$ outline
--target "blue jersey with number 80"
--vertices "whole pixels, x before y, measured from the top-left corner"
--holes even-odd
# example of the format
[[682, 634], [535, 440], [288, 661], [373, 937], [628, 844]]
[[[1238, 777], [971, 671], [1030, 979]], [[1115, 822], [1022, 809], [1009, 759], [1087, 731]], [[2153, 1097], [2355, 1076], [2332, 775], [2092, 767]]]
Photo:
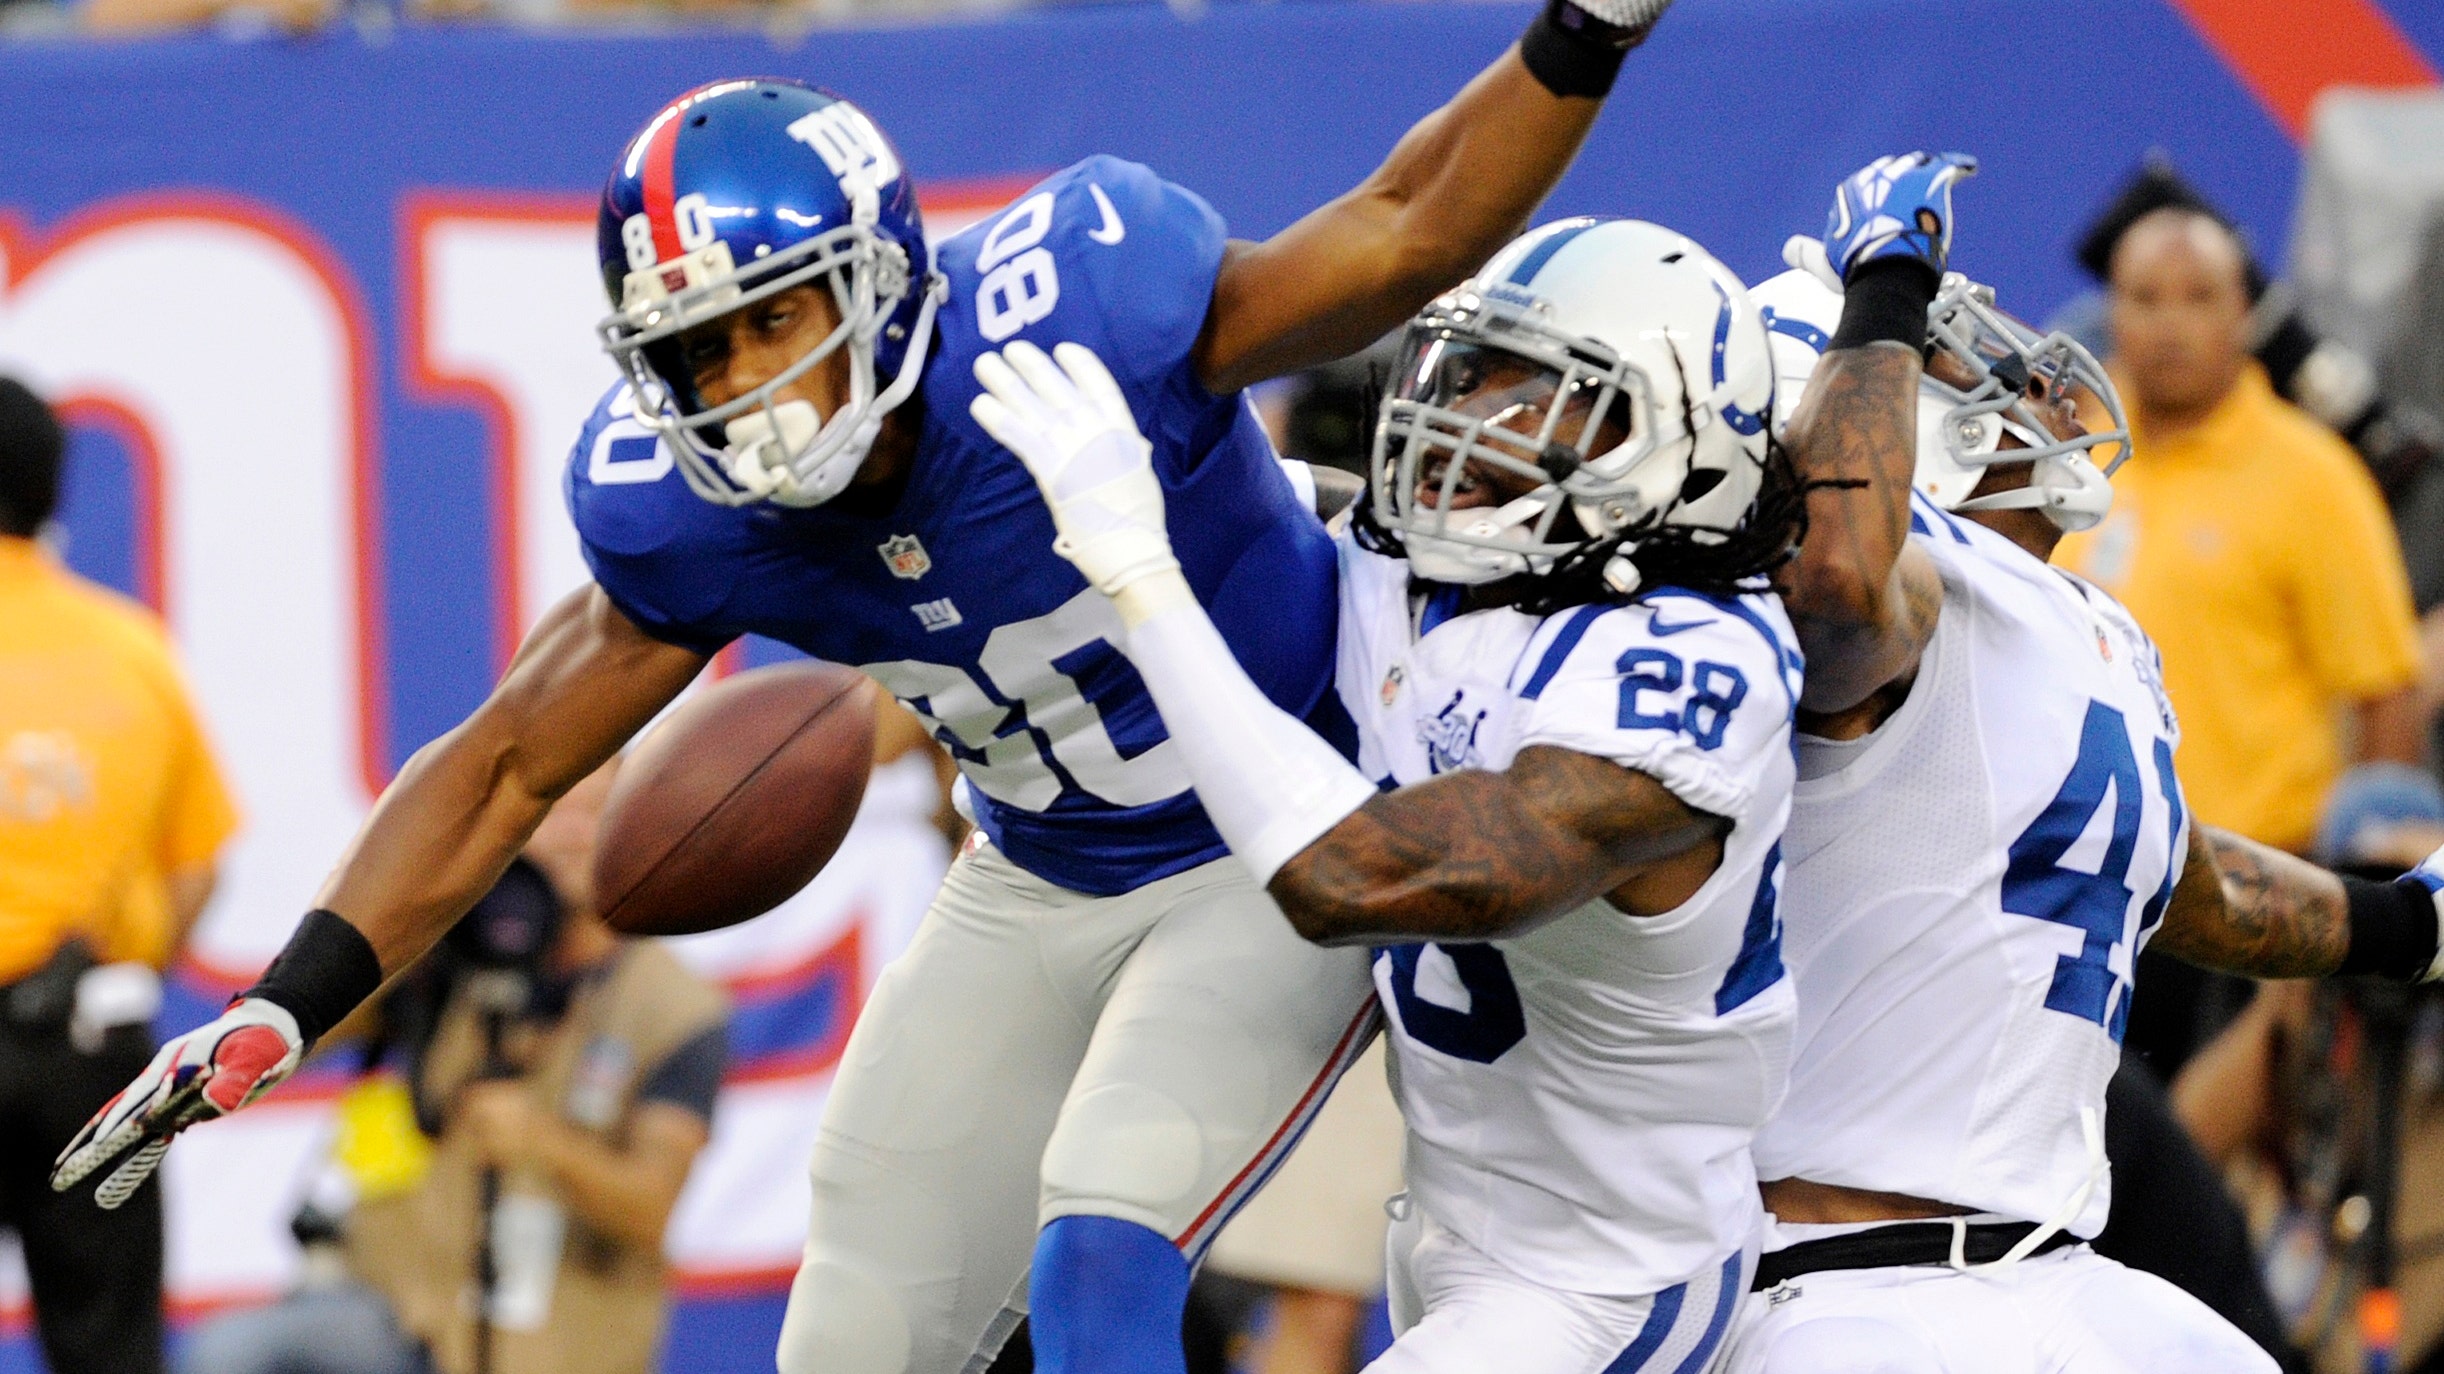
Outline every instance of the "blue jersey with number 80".
[[922, 435], [907, 487], [888, 514], [851, 513], [846, 499], [819, 508], [721, 507], [696, 498], [616, 388], [586, 424], [570, 460], [568, 500], [589, 566], [612, 602], [651, 635], [706, 652], [751, 632], [866, 671], [928, 722], [965, 772], [981, 826], [1014, 862], [1063, 887], [1108, 896], [1219, 857], [1227, 850], [1198, 805], [1145, 685], [1116, 647], [1121, 627], [1107, 600], [1051, 549], [1055, 530], [1028, 472], [969, 419], [974, 359], [1015, 339], [1089, 346], [1112, 368], [1154, 450], [1177, 553], [1190, 582], [1253, 680], [1287, 711], [1343, 718], [1328, 694], [1335, 627], [1333, 550], [1317, 519], [1297, 498], [1243, 397], [1207, 393], [1190, 363], [1224, 252], [1223, 223], [1204, 201], [1135, 164], [1098, 156], [1056, 174], [998, 214], [937, 246], [937, 263], [951, 284], [921, 388]]

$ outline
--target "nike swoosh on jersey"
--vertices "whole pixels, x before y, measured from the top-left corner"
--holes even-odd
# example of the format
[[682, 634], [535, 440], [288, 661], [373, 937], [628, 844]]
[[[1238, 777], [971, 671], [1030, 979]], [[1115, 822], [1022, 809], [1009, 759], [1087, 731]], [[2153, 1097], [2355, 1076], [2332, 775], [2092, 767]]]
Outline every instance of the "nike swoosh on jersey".
[[1715, 623], [1714, 618], [1704, 618], [1678, 623], [1666, 623], [1658, 610], [1650, 613], [1649, 631], [1656, 637], [1667, 637], [1685, 631]]
[[1102, 222], [1098, 228], [1088, 231], [1088, 237], [1094, 241], [1108, 246], [1120, 243], [1126, 237], [1126, 230], [1112, 203], [1099, 184], [1090, 181], [1088, 185], [1092, 196], [1100, 212]]

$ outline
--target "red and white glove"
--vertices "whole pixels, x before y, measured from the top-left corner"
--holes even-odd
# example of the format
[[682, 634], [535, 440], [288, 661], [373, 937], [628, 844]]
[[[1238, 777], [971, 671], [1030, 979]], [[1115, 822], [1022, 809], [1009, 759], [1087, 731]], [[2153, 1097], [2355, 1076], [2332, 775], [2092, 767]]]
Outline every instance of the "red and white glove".
[[145, 1070], [96, 1114], [60, 1155], [50, 1179], [54, 1191], [66, 1191], [123, 1154], [127, 1155], [96, 1189], [97, 1205], [112, 1210], [125, 1202], [155, 1169], [178, 1130], [232, 1113], [258, 1098], [296, 1069], [305, 1048], [297, 1022], [289, 1011], [260, 997], [236, 1001], [219, 1019], [166, 1043]]

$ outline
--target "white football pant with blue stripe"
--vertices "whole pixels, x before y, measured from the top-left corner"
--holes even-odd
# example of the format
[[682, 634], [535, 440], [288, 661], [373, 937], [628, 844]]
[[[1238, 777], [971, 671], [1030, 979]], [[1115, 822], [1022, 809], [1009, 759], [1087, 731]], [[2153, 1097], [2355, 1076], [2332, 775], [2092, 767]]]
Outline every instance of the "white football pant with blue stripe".
[[1754, 1245], [1661, 1292], [1629, 1296], [1578, 1293], [1538, 1284], [1501, 1265], [1435, 1221], [1412, 1199], [1403, 1199], [1387, 1240], [1392, 1317], [1399, 1339], [1364, 1374], [1705, 1374], [1718, 1366], [1732, 1320], [1755, 1269]]
[[1228, 1219], [1275, 1170], [1379, 1025], [1364, 948], [1321, 949], [1301, 939], [1236, 858], [1225, 858], [1114, 897], [1092, 897], [1044, 882], [981, 843], [956, 862], [909, 950], [886, 971], [848, 1044], [814, 1152], [811, 1230], [778, 1347], [781, 1374], [958, 1374], [985, 1369], [1026, 1310], [1029, 1266], [1040, 1226], [1072, 1214], [1119, 1218], [1172, 1238], [1193, 1266]]

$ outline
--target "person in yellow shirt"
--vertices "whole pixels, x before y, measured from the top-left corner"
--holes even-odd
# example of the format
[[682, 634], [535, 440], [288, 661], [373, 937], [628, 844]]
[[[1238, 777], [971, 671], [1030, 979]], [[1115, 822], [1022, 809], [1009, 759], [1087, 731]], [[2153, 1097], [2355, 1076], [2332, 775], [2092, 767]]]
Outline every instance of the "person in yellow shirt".
[[59, 567], [36, 538], [57, 504], [64, 434], [49, 409], [19, 383], [0, 377], [0, 1140], [0, 1221], [21, 1236], [45, 1360], [54, 1374], [159, 1374], [163, 1368], [162, 1215], [158, 1189], [147, 1187], [114, 1213], [48, 1187], [50, 1160], [153, 1052], [148, 1023], [160, 1003], [158, 973], [174, 956], [213, 889], [217, 854], [237, 826], [236, 809], [209, 750], [162, 626], [144, 609]]
[[2117, 595], [2161, 648], [2166, 688], [2183, 724], [2182, 775], [2198, 820], [2300, 853], [2310, 848], [2327, 795], [2348, 765], [2373, 761], [2424, 762], [2425, 725], [2416, 706], [2417, 628], [2399, 546], [2377, 486], [2340, 438], [2276, 395], [2251, 353], [2245, 251], [2227, 228], [2202, 212], [2175, 208], [2149, 213], [2126, 232], [2112, 257], [2110, 322], [2117, 379], [2130, 406], [2134, 455], [2117, 476], [2114, 514], [2097, 530], [2065, 539], [2060, 559]]

